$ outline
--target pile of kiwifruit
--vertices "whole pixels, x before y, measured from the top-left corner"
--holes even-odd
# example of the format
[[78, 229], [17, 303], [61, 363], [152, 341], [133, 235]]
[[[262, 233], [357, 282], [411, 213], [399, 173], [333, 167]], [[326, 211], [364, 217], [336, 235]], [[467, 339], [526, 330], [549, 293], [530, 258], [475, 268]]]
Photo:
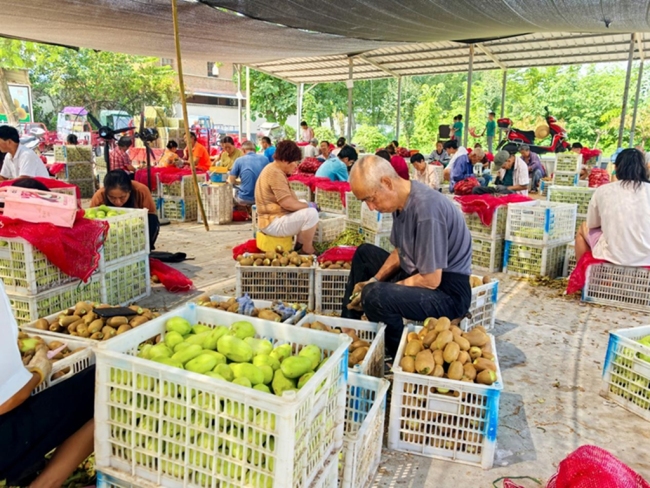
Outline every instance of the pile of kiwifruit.
[[[57, 340], [53, 340], [47, 343], [40, 336], [33, 334], [28, 334], [21, 331], [18, 333], [17, 344], [21, 355], [21, 359], [24, 365], [28, 365], [34, 356], [38, 347], [45, 345], [50, 351], [54, 351], [64, 346], [63, 342]], [[74, 352], [65, 345], [62, 350], [58, 351], [50, 360], [54, 363], [69, 356]], [[71, 368], [67, 368], [56, 372], [49, 378], [53, 380], [63, 376], [69, 372]]]
[[326, 261], [320, 264], [320, 269], [341, 270], [351, 270], [351, 263], [347, 261], [342, 261]]
[[356, 330], [349, 328], [345, 328], [331, 327], [319, 321], [312, 322], [305, 322], [302, 327], [307, 328], [339, 334], [347, 334], [353, 341], [349, 347], [348, 366], [351, 367], [361, 363], [365, 359], [370, 347], [370, 343], [358, 337]]
[[299, 267], [308, 268], [313, 266], [314, 257], [310, 255], [300, 255], [295, 251], [290, 252], [284, 251], [282, 247], [278, 246], [275, 251], [271, 251], [264, 253], [255, 253], [238, 256], [237, 259], [241, 266], [262, 266], [285, 267]]

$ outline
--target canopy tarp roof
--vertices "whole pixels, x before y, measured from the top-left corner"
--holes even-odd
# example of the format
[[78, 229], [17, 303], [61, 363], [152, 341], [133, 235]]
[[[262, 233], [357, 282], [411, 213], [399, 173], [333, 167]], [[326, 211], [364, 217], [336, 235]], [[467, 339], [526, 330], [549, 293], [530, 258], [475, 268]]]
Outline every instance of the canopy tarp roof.
[[[179, 19], [184, 58], [242, 63], [293, 82], [321, 82], [348, 79], [348, 58], [354, 57], [354, 79], [467, 71], [469, 39], [476, 44], [474, 70], [627, 60], [629, 32], [649, 32], [650, 0], [456, 0], [450, 4], [447, 0], [346, 0], [311, 2], [296, 0], [253, 1], [249, 0], [179, 0]], [[167, 58], [175, 57], [170, 0], [0, 0], [0, 35], [43, 42]]]

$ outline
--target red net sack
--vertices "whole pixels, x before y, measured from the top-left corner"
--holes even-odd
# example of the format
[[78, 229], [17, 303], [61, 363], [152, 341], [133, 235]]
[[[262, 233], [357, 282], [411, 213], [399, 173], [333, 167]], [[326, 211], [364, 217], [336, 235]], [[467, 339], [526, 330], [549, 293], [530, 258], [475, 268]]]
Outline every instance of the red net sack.
[[592, 188], [601, 186], [610, 182], [610, 178], [609, 175], [605, 169], [593, 168], [590, 173], [589, 178], [589, 187]]
[[240, 222], [249, 221], [250, 219], [248, 212], [241, 210], [233, 210], [233, 214], [232, 219], [235, 222]]
[[310, 157], [304, 159], [298, 167], [298, 171], [301, 173], [314, 174], [319, 168], [323, 163], [316, 158]]
[[650, 488], [650, 484], [634, 471], [610, 453], [596, 446], [588, 445], [579, 448], [561, 462], [556, 473], [548, 482], [547, 488]]
[[151, 276], [156, 276], [158, 279], [168, 291], [175, 293], [186, 292], [193, 289], [193, 282], [181, 272], [154, 258], [150, 258], [150, 272]]
[[350, 191], [350, 184], [347, 182], [335, 182], [331, 181], [327, 178], [319, 178], [320, 181], [315, 181], [313, 185], [315, 189], [317, 188], [325, 191], [332, 192], [339, 192], [343, 206], [346, 207], [346, 193]]
[[594, 158], [598, 157], [602, 152], [601, 150], [597, 149], [590, 149], [586, 147], [583, 147], [580, 152], [583, 157], [583, 160], [585, 163], [591, 159]]
[[322, 263], [328, 261], [342, 261], [351, 262], [354, 255], [356, 251], [357, 247], [351, 246], [338, 246], [330, 249], [321, 254], [318, 258], [318, 262]]
[[456, 183], [454, 187], [454, 194], [459, 195], [471, 195], [474, 187], [480, 186], [480, 184], [475, 177], [470, 177]]
[[251, 239], [242, 244], [238, 245], [233, 248], [233, 259], [236, 260], [240, 256], [246, 253], [260, 253], [264, 251], [259, 250], [256, 244], [256, 239]]
[[499, 196], [486, 194], [482, 195], [476, 195], [458, 196], [453, 199], [459, 202], [464, 213], [476, 213], [484, 225], [490, 226], [492, 222], [495, 210], [500, 206], [507, 205], [511, 203], [519, 203], [533, 200], [527, 196], [516, 194], [511, 194]]
[[108, 222], [100, 220], [91, 220], [83, 218], [84, 210], [78, 210], [73, 228], [60, 227], [46, 223], [32, 223], [0, 216], [0, 237], [15, 238], [23, 238], [39, 250], [56, 266], [67, 275], [87, 281], [99, 265], [100, 259], [99, 251], [106, 237], [109, 227]]

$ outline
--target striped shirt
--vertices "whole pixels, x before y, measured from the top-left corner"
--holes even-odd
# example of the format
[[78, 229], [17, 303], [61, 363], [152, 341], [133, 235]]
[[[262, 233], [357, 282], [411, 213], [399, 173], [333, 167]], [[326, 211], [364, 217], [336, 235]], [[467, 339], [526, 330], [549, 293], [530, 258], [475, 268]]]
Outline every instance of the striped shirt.
[[275, 218], [283, 216], [290, 213], [281, 206], [281, 201], [290, 196], [297, 200], [296, 194], [290, 187], [287, 175], [275, 164], [268, 164], [260, 174], [255, 187], [255, 199], [257, 210], [260, 230], [266, 228]]

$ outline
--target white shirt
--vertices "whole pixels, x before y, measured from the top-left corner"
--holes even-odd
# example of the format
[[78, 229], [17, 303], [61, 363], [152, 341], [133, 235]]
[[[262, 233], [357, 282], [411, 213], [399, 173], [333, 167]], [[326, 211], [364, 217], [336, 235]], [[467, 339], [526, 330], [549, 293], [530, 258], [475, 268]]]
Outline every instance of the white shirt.
[[310, 145], [304, 147], [303, 153], [305, 158], [307, 157], [311, 157], [316, 158], [319, 154], [319, 148], [316, 147], [311, 144], [308, 144]]
[[[525, 186], [526, 189], [522, 190], [514, 191], [515, 193], [527, 196], [528, 194], [529, 178], [528, 167], [526, 163], [523, 159], [516, 155], [515, 162], [513, 168], [513, 186]], [[506, 170], [503, 168], [501, 168], [498, 173], [499, 178], [502, 180], [505, 175]]]
[[421, 173], [416, 169], [413, 176], [413, 179], [426, 185], [435, 190], [437, 190], [440, 188], [440, 184], [436, 170], [433, 165], [426, 164], [425, 169], [423, 173]]
[[461, 146], [460, 146], [456, 152], [452, 155], [450, 160], [448, 164], [445, 168], [445, 170], [447, 170], [451, 171], [451, 170], [456, 159], [462, 155], [467, 155], [468, 153], [465, 147]]
[[0, 406], [13, 396], [30, 381], [32, 375], [23, 365], [17, 345], [18, 326], [13, 315], [10, 303], [4, 288], [4, 284], [0, 280], [0, 395]]
[[592, 197], [588, 208], [587, 225], [591, 230], [600, 227], [603, 233], [597, 243], [592, 250], [594, 257], [625, 266], [650, 266], [650, 183], [644, 183], [635, 191], [632, 184], [623, 186], [621, 180], [598, 187]]
[[0, 176], [9, 179], [14, 179], [21, 176], [36, 177], [44, 177], [49, 178], [50, 176], [45, 165], [35, 152], [21, 145], [19, 145], [13, 158], [10, 153], [6, 154]]

